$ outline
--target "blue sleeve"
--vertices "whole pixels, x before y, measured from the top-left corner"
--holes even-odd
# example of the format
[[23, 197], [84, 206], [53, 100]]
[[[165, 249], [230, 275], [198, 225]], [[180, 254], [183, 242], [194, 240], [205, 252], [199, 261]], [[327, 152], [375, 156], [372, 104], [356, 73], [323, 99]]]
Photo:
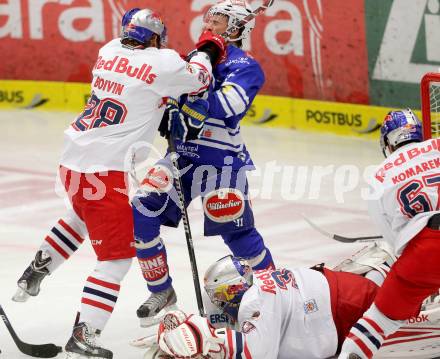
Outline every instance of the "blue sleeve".
[[263, 85], [265, 80], [264, 74], [260, 66], [254, 60], [249, 64], [235, 64], [230, 66], [230, 71], [223, 82], [218, 89], [214, 91], [210, 91], [208, 99], [209, 103], [209, 117], [225, 120], [226, 127], [235, 128], [239, 122], [245, 115], [256, 95]]

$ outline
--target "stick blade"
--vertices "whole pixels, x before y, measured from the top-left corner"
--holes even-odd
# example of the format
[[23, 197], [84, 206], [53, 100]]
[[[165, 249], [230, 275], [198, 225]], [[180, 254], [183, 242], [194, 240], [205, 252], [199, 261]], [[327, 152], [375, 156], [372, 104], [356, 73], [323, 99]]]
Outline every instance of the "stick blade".
[[44, 358], [53, 358], [63, 351], [61, 347], [51, 343], [38, 345], [34, 344], [30, 344], [22, 343], [22, 345], [18, 347], [22, 353], [33, 357]]

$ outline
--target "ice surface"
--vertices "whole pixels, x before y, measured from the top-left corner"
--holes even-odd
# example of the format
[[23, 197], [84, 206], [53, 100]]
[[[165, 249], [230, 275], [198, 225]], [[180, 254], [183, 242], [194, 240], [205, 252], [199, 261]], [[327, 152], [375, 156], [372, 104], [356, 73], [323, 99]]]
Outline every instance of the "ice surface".
[[[64, 346], [70, 335], [76, 312], [79, 306], [84, 281], [94, 267], [95, 259], [93, 251], [87, 240], [73, 257], [43, 282], [41, 294], [25, 303], [15, 303], [10, 300], [16, 288], [16, 281], [33, 257], [36, 250], [48, 231], [64, 212], [63, 199], [55, 193], [55, 180], [63, 137], [63, 131], [76, 115], [69, 113], [49, 113], [23, 110], [0, 112], [0, 301], [22, 341], [40, 344], [50, 342]], [[378, 144], [374, 142], [313, 133], [304, 133], [288, 130], [247, 127], [242, 130], [247, 145], [259, 170], [249, 176], [250, 185], [255, 195], [253, 202], [256, 224], [271, 251], [278, 266], [307, 266], [322, 262], [333, 265], [360, 248], [363, 244], [341, 244], [323, 236], [309, 227], [299, 215], [303, 213], [328, 230], [341, 234], [353, 236], [377, 234], [368, 217], [365, 204], [361, 198], [361, 189], [367, 187], [362, 178], [355, 188], [341, 196], [336, 185], [339, 181], [341, 187], [350, 183], [348, 177], [343, 177], [345, 165], [356, 166], [361, 176], [365, 167], [380, 163], [381, 156]], [[123, 284], [116, 308], [102, 336], [102, 343], [114, 352], [115, 359], [141, 359], [144, 351], [128, 346], [128, 341], [148, 333], [139, 327], [135, 312], [140, 303], [147, 299], [148, 293], [137, 264], [133, 262], [132, 267]], [[180, 306], [188, 312], [196, 312], [197, 308], [183, 227], [176, 229], [163, 229], [162, 234], [167, 246], [170, 267]], [[199, 202], [189, 208], [189, 214], [198, 266], [201, 278], [209, 264], [228, 252], [220, 237], [203, 238], [203, 219]], [[0, 358], [15, 359], [28, 357], [18, 352], [4, 326], [0, 322]], [[329, 172], [321, 181], [317, 181], [316, 172], [326, 168]], [[155, 143], [162, 153], [166, 143], [159, 137]], [[287, 187], [292, 184], [298, 184], [298, 192]], [[299, 165], [303, 173], [297, 176]], [[280, 167], [274, 172], [274, 165]]]

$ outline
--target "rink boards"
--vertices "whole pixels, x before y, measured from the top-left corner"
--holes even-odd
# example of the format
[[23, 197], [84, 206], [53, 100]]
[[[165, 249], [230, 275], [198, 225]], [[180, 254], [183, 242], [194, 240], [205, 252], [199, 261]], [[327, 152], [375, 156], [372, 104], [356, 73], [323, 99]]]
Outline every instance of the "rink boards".
[[[380, 124], [390, 108], [374, 106], [341, 103], [264, 95], [259, 95], [251, 106], [245, 119], [244, 123], [267, 127], [287, 128], [315, 132], [331, 133], [339, 135], [366, 138], [378, 138]], [[37, 109], [45, 111], [58, 111], [81, 112], [90, 94], [90, 84], [58, 82], [34, 81], [0, 80], [0, 109]]]

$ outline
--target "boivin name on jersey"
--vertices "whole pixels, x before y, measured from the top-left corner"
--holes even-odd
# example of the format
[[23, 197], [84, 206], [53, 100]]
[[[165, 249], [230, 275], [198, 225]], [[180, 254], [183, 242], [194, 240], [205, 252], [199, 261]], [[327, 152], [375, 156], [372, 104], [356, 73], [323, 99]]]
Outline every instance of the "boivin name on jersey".
[[130, 77], [138, 79], [148, 84], [152, 84], [157, 76], [158, 75], [152, 72], [152, 66], [144, 63], [141, 67], [135, 67], [131, 65], [129, 59], [123, 57], [115, 56], [112, 60], [103, 59], [102, 56], [99, 56], [95, 65], [93, 69], [101, 69], [118, 73], [125, 74]]

